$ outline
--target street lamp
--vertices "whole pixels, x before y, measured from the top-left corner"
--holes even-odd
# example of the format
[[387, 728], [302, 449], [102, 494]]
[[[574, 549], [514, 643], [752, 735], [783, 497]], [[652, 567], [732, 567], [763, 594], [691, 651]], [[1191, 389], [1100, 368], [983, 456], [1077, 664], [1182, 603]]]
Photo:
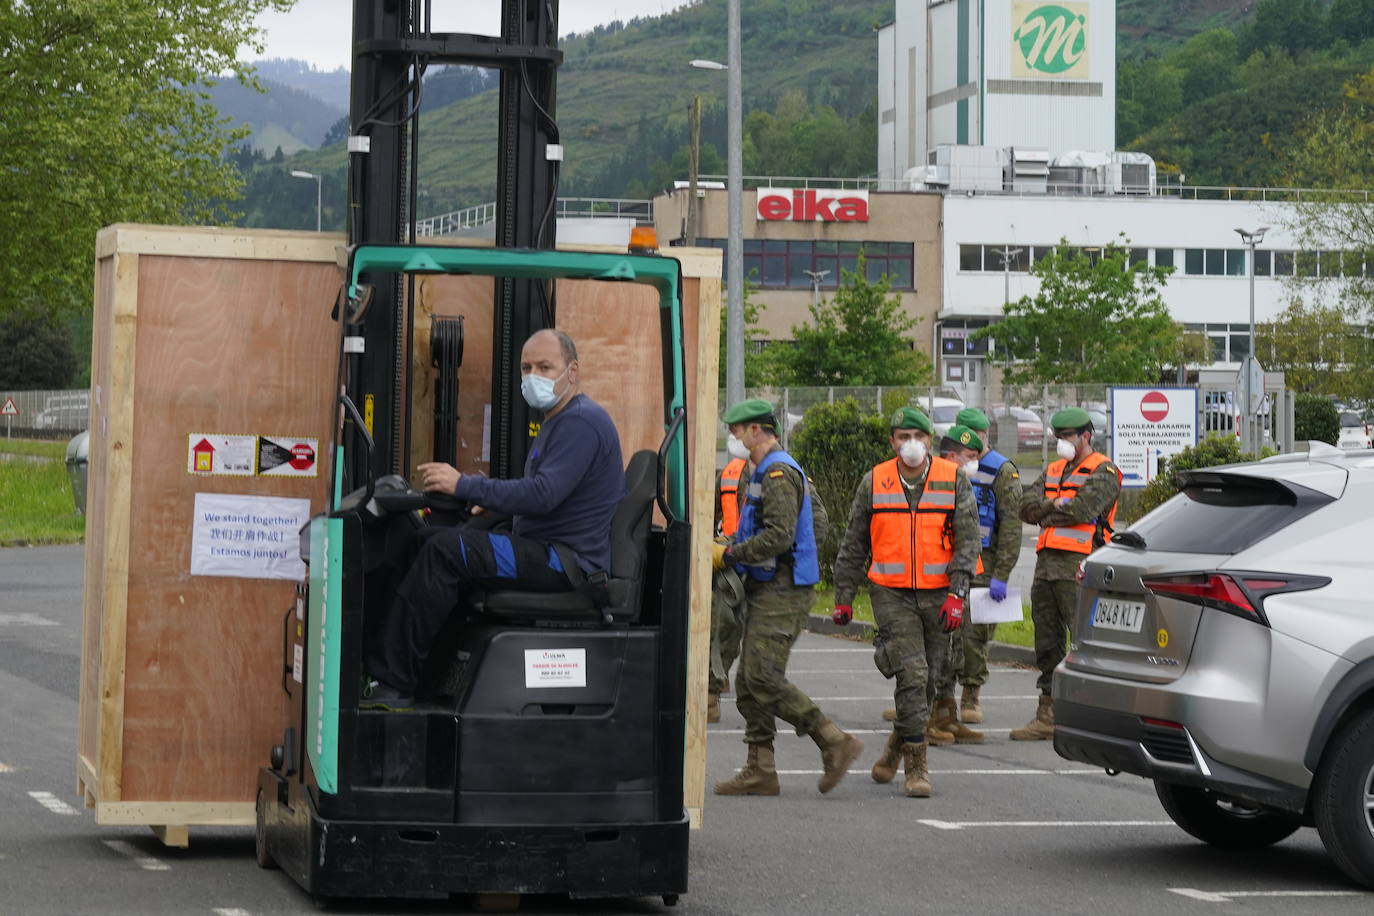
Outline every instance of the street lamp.
[[813, 305], [819, 307], [819, 296], [820, 284], [831, 271], [828, 269], [818, 271], [814, 271], [803, 269], [803, 272], [811, 279], [813, 290]]
[[305, 179], [312, 179], [316, 181], [317, 185], [317, 232], [321, 231], [321, 211], [322, 189], [322, 177], [321, 175], [301, 170], [292, 170], [290, 173], [291, 177]]
[[727, 176], [728, 222], [726, 271], [727, 291], [726, 336], [726, 400], [728, 404], [738, 403], [744, 396], [744, 327], [743, 304], [742, 203], [742, 109], [740, 31], [740, 0], [728, 0], [727, 64], [701, 59], [691, 61], [693, 68], [727, 71]]
[[1259, 453], [1259, 441], [1256, 405], [1254, 404], [1253, 375], [1263, 371], [1256, 365], [1255, 314], [1255, 250], [1270, 227], [1262, 226], [1252, 231], [1239, 228], [1235, 230], [1249, 249], [1249, 350], [1243, 369], [1243, 383], [1245, 448], [1255, 454]]
[[1000, 249], [993, 249], [1000, 255], [1003, 262], [1004, 272], [1004, 307], [1009, 304], [1009, 264], [1011, 259], [1022, 253], [1023, 248], [1013, 248], [1005, 245]]

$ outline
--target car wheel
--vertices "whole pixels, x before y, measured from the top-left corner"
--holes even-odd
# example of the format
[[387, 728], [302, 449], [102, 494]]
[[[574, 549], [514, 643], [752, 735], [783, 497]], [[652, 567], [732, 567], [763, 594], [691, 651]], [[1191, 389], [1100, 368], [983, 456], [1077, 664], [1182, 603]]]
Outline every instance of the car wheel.
[[1299, 817], [1240, 802], [1203, 789], [1171, 783], [1156, 779], [1155, 786], [1158, 797], [1166, 812], [1177, 825], [1192, 836], [1211, 845], [1228, 848], [1257, 848], [1271, 845], [1288, 837], [1302, 825]]
[[1374, 711], [1367, 711], [1340, 730], [1327, 748], [1317, 774], [1313, 795], [1316, 825], [1326, 850], [1341, 870], [1358, 883], [1374, 889]]

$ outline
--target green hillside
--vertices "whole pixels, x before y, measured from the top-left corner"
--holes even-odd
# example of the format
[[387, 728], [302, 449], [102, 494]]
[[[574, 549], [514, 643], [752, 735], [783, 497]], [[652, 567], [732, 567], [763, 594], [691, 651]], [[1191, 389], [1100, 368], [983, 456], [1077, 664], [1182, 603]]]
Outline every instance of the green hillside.
[[[1276, 149], [1297, 133], [1304, 113], [1340, 102], [1340, 83], [1365, 65], [1359, 13], [1371, 0], [1118, 0], [1119, 136], [1122, 147], [1146, 151], [1195, 180], [1234, 184], [1271, 182], [1278, 174]], [[641, 196], [654, 193], [684, 173], [690, 99], [699, 93], [703, 101], [703, 172], [719, 170], [724, 158], [725, 74], [689, 68], [691, 58], [725, 59], [726, 0], [703, 0], [663, 17], [603, 27], [566, 40], [555, 108], [566, 156], [559, 186], [562, 196]], [[859, 176], [876, 171], [876, 26], [893, 18], [893, 0], [752, 0], [742, 5], [746, 174]], [[492, 89], [422, 116], [419, 215], [439, 213], [494, 200], [497, 92]], [[253, 168], [244, 205], [249, 225], [296, 226], [308, 218], [304, 187], [283, 184], [277, 172], [299, 167], [325, 175], [325, 223], [342, 228], [344, 153], [337, 144]], [[1247, 81], [1268, 67], [1283, 77], [1260, 80], [1283, 96], [1271, 112], [1260, 87]]]

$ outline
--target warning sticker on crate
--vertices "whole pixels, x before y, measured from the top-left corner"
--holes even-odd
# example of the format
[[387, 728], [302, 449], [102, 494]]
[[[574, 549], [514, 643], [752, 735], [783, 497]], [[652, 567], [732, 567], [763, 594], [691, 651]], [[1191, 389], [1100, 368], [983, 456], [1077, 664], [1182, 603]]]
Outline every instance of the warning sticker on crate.
[[225, 476], [254, 476], [257, 436], [225, 435], [192, 433], [188, 435], [188, 473]]
[[318, 475], [316, 459], [318, 440], [273, 436], [260, 436], [257, 442], [257, 472], [259, 476], [271, 476], [314, 477]]
[[196, 493], [195, 498], [190, 571], [192, 575], [271, 579], [300, 580], [305, 576], [305, 566], [300, 557], [299, 530], [310, 517], [310, 500], [302, 499], [222, 494]]
[[525, 649], [525, 679], [527, 688], [580, 688], [586, 686], [586, 651], [583, 647], [562, 649]]

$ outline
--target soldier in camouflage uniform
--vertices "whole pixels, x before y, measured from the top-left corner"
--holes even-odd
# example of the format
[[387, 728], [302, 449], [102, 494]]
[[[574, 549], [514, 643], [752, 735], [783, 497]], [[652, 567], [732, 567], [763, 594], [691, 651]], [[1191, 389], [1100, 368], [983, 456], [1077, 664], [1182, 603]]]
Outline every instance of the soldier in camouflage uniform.
[[1120, 491], [1121, 473], [1107, 457], [1092, 449], [1093, 424], [1087, 412], [1076, 407], [1057, 412], [1051, 419], [1060, 458], [1045, 469], [1040, 497], [1027, 497], [1019, 510], [1022, 521], [1041, 526], [1031, 598], [1040, 699], [1035, 717], [1023, 728], [1011, 730], [1011, 740], [1046, 740], [1053, 737], [1054, 727], [1051, 687], [1053, 670], [1065, 656], [1078, 595], [1077, 570], [1079, 563], [1109, 536]]
[[823, 794], [837, 786], [862, 750], [863, 743], [831, 722], [809, 697], [784, 677], [792, 647], [809, 614], [819, 570], [810, 487], [797, 464], [779, 445], [772, 405], [756, 398], [732, 406], [723, 417], [733, 434], [748, 448], [754, 466], [734, 542], [714, 547], [713, 567], [733, 566], [744, 582], [748, 611], [744, 625], [740, 667], [736, 680], [737, 706], [746, 723], [744, 740], [749, 749], [746, 764], [732, 779], [715, 784], [714, 792], [721, 795], [778, 795], [779, 787], [774, 759], [775, 717], [782, 718], [802, 734], [809, 734], [821, 751], [823, 771], [817, 787]]
[[[961, 626], [948, 635], [948, 651], [933, 680], [931, 717], [927, 730], [927, 740], [934, 744], [982, 744], [986, 738], [983, 733], [967, 727], [959, 718], [954, 692], [963, 664], [965, 649], [965, 634], [974, 626], [967, 614]], [[983, 448], [983, 442], [971, 428], [956, 424], [949, 429], [941, 440], [939, 450], [941, 457], [956, 464], [971, 483], [978, 467], [978, 458]], [[980, 561], [974, 581], [984, 576]]]
[[[1009, 578], [1020, 556], [1022, 525], [1018, 516], [1023, 494], [1018, 469], [1014, 463], [992, 448], [987, 434], [990, 427], [989, 419], [979, 409], [967, 408], [957, 413], [956, 423], [969, 427], [984, 440], [977, 471], [970, 475], [979, 509], [983, 572], [975, 577], [973, 587], [987, 587], [992, 600], [1000, 602], [1006, 598]], [[964, 631], [964, 652], [962, 669], [959, 679], [963, 686], [959, 707], [959, 717], [964, 723], [977, 724], [984, 721], [979, 694], [988, 677], [988, 644], [995, 634], [996, 624], [965, 624]]]
[[947, 635], [961, 624], [965, 597], [978, 554], [977, 514], [971, 484], [953, 463], [928, 455], [933, 426], [925, 413], [907, 406], [892, 416], [890, 438], [895, 457], [870, 470], [858, 485], [835, 566], [836, 602], [833, 620], [847, 624], [858, 587], [868, 580], [877, 630], [874, 643], [875, 663], [884, 676], [895, 679], [896, 722], [883, 752], [870, 773], [877, 783], [891, 782], [901, 762], [905, 771], [904, 793], [913, 798], [930, 796], [926, 735], [931, 669], [940, 665], [948, 643]]
[[[720, 695], [729, 691], [729, 672], [739, 654], [745, 610], [743, 583], [735, 571], [729, 568], [714, 572], [712, 582], [711, 663], [708, 678], [707, 722], [712, 724], [720, 720]], [[715, 500], [715, 527], [718, 542], [727, 545], [736, 532], [739, 513], [748, 480], [753, 468], [742, 445], [731, 436], [726, 448], [732, 459], [717, 477]]]

